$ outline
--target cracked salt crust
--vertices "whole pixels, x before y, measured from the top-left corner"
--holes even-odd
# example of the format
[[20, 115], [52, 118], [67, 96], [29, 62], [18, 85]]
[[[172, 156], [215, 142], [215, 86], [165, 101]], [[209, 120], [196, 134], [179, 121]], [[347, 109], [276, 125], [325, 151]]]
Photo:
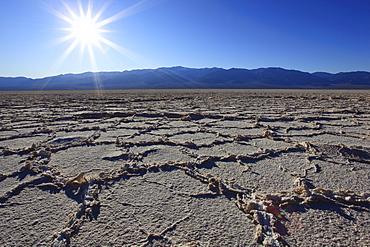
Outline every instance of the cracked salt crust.
[[349, 246], [370, 246], [368, 223], [370, 209], [369, 176], [369, 135], [370, 105], [368, 91], [307, 91], [287, 90], [283, 91], [265, 90], [154, 90], [128, 91], [104, 91], [99, 94], [85, 91], [59, 92], [0, 92], [2, 99], [0, 145], [0, 214], [0, 245], [112, 246], [296, 246], [342, 244]]

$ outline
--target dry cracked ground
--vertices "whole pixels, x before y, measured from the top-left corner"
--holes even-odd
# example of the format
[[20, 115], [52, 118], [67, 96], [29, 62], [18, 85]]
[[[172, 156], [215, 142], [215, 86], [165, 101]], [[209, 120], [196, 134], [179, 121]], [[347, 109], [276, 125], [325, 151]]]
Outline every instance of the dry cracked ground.
[[289, 91], [255, 90], [163, 90], [159, 91], [107, 91], [1, 92], [0, 173], [0, 246], [370, 246], [370, 91]]

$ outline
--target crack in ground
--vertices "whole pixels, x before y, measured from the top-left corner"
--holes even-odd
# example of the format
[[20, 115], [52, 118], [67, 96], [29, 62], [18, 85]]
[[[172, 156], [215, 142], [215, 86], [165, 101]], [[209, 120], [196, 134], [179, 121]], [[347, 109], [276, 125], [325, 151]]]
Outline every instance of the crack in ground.
[[[12, 104], [5, 104], [0, 129], [5, 132], [0, 137], [0, 156], [4, 159], [20, 155], [28, 157], [20, 161], [19, 171], [0, 173], [0, 183], [19, 178], [20, 182], [0, 195], [0, 209], [27, 204], [10, 200], [19, 196], [27, 188], [35, 188], [56, 193], [64, 192], [66, 196], [78, 203], [63, 228], [55, 232], [52, 241], [52, 246], [71, 246], [85, 223], [97, 221], [102, 210], [111, 206], [101, 200], [100, 195], [116, 183], [151, 173], [161, 173], [169, 169], [181, 171], [205, 186], [203, 192], [185, 192], [159, 182], [143, 180], [156, 186], [162, 186], [172, 194], [185, 198], [213, 198], [226, 196], [256, 225], [254, 242], [266, 246], [288, 246], [290, 240], [286, 240], [287, 233], [285, 212], [295, 204], [296, 209], [288, 213], [307, 210], [321, 204], [331, 204], [337, 206], [339, 214], [351, 219], [342, 209], [370, 213], [370, 196], [369, 192], [356, 193], [349, 188], [342, 190], [322, 188], [316, 185], [318, 181], [312, 179], [321, 174], [325, 168], [315, 162], [324, 162], [324, 166], [357, 166], [354, 172], [363, 170], [370, 163], [369, 138], [365, 135], [359, 136], [352, 133], [341, 133], [339, 137], [356, 139], [358, 143], [320, 143], [315, 139], [326, 135], [338, 137], [337, 131], [327, 130], [341, 126], [369, 126], [358, 122], [356, 118], [370, 119], [370, 107], [368, 101], [362, 100], [362, 104], [352, 108], [338, 99], [330, 106], [338, 108], [330, 111], [311, 101], [317, 109], [300, 116], [295, 114], [305, 108], [301, 101], [314, 99], [309, 97], [302, 100], [294, 94], [279, 96], [272, 94], [263, 98], [261, 93], [257, 98], [246, 93], [247, 101], [237, 93], [229, 94], [220, 92], [212, 93], [206, 107], [199, 103], [198, 107], [186, 107], [182, 101], [196, 96], [172, 97], [167, 94], [142, 94], [143, 100], [114, 101], [102, 100], [98, 109], [94, 108], [90, 94], [85, 95], [61, 112], [55, 111], [53, 115], [38, 116], [39, 120], [34, 119], [33, 110], [29, 107], [14, 107], [27, 101], [27, 97], [15, 100], [13, 95], [4, 95]], [[93, 174], [86, 174], [87, 170], [81, 170], [77, 176], [72, 177], [64, 174], [57, 164], [50, 166], [54, 156], [77, 147], [90, 147], [100, 145], [114, 146], [122, 151], [118, 154], [100, 159], [106, 162], [121, 162], [116, 168]], [[203, 169], [217, 169], [216, 162], [233, 162], [245, 168], [239, 173], [247, 175], [260, 174], [254, 171], [258, 162], [266, 162], [291, 178], [292, 189], [273, 193], [244, 187], [226, 174], [221, 176]], [[177, 241], [168, 236], [192, 217], [189, 213], [158, 233], [142, 230], [146, 236], [136, 243], [145, 246], [159, 244], [172, 245]], [[289, 155], [297, 152], [304, 154], [303, 168], [297, 173], [294, 168], [274, 160], [284, 154]], [[282, 116], [282, 108], [275, 111], [264, 107], [272, 102], [278, 102], [281, 98], [296, 105], [296, 109]], [[174, 155], [173, 159], [162, 160], [160, 151], [164, 147], [172, 147], [189, 160], [184, 161]], [[33, 98], [33, 107], [39, 107], [41, 111], [49, 108], [41, 102], [51, 99], [47, 94], [43, 99]], [[270, 141], [274, 148], [267, 144], [247, 144], [253, 140]], [[58, 98], [64, 105], [68, 104], [68, 94], [61, 94]], [[144, 102], [153, 102], [150, 111], [161, 109], [160, 113], [148, 112]], [[121, 206], [138, 206], [147, 207], [151, 205], [121, 202]], [[13, 141], [37, 138], [23, 145]], [[172, 112], [162, 112], [168, 105], [171, 97]], [[15, 119], [10, 117], [10, 110], [15, 110], [19, 116]], [[29, 127], [35, 130], [23, 133], [14, 133], [10, 131], [27, 130]], [[118, 135], [126, 130], [137, 131], [128, 135]], [[229, 149], [227, 145], [239, 145], [240, 150]], [[63, 132], [76, 133], [75, 137], [63, 136]], [[219, 105], [214, 97], [219, 97], [225, 106]], [[222, 133], [223, 128], [236, 133], [232, 134]], [[169, 139], [187, 135], [185, 140]], [[369, 97], [364, 94], [347, 96], [352, 97]], [[254, 145], [261, 150], [247, 151]], [[23, 182], [21, 177], [36, 176]], [[103, 108], [118, 108], [115, 113]], [[93, 132], [84, 138], [81, 134], [89, 131]], [[108, 133], [116, 133], [115, 138], [108, 137]], [[82, 104], [88, 105], [85, 109], [77, 109]], [[188, 241], [201, 246], [201, 241]], [[250, 131], [250, 134], [239, 134], [240, 131]], [[326, 95], [320, 101], [328, 103]], [[342, 121], [342, 125], [336, 122], [331, 125], [330, 121]], [[293, 130], [303, 133], [290, 135]], [[148, 127], [137, 127], [144, 122]], [[143, 159], [154, 160], [148, 164]], [[73, 106], [80, 112], [73, 113]], [[211, 149], [209, 154], [204, 153], [206, 149]], [[213, 138], [201, 135], [212, 134]], [[232, 126], [243, 123], [242, 127]], [[298, 137], [306, 140], [294, 140]], [[136, 141], [132, 138], [144, 138]], [[227, 105], [234, 106], [227, 110]], [[243, 108], [244, 103], [250, 107]], [[149, 136], [154, 139], [146, 140]], [[32, 121], [33, 125], [26, 124]]]

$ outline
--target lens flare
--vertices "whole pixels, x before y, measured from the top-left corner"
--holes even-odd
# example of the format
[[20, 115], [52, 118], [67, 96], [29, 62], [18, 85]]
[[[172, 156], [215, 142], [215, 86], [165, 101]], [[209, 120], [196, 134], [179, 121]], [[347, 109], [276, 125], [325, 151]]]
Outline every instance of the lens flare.
[[[93, 71], [98, 71], [98, 69], [95, 52], [99, 50], [102, 54], [106, 54], [107, 49], [112, 48], [131, 60], [139, 64], [153, 66], [153, 63], [141, 56], [113, 42], [105, 37], [103, 37], [105, 32], [111, 32], [108, 30], [104, 29], [105, 26], [120, 19], [130, 16], [149, 8], [161, 1], [147, 0], [143, 0], [113, 15], [103, 18], [104, 11], [108, 8], [107, 2], [99, 8], [94, 11], [93, 0], [84, 1], [85, 5], [79, 0], [66, 2], [66, 0], [59, 0], [58, 8], [51, 8], [51, 11], [68, 26], [61, 29], [67, 32], [67, 35], [59, 39], [55, 44], [63, 43], [68, 41], [71, 42], [64, 52], [56, 62], [52, 69], [56, 69], [61, 66], [73, 51], [78, 47], [80, 48], [79, 57], [79, 61], [82, 62], [85, 54], [88, 54], [91, 65]], [[98, 74], [95, 75], [97, 89], [101, 89], [99, 81]]]
[[56, 11], [55, 14], [70, 26], [62, 29], [63, 30], [69, 32], [65, 37], [61, 38], [58, 43], [61, 43], [66, 41], [73, 40], [69, 46], [58, 60], [55, 66], [59, 67], [77, 46], [80, 46], [80, 59], [81, 61], [86, 48], [88, 52], [93, 71], [97, 69], [95, 58], [94, 49], [96, 47], [102, 50], [102, 43], [107, 43], [101, 34], [108, 31], [101, 28], [108, 23], [106, 20], [98, 21], [106, 7], [106, 5], [101, 8], [96, 14], [93, 14], [93, 6], [90, 0], [85, 8], [80, 1], [77, 1], [77, 8], [74, 9], [64, 1], [61, 1], [63, 7], [63, 11]]

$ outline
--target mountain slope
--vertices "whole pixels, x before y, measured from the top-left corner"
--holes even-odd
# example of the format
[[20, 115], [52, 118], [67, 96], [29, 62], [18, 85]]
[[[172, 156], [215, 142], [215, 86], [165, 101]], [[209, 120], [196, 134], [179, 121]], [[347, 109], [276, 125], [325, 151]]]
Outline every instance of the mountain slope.
[[100, 72], [96, 73], [88, 72], [80, 74], [68, 74], [36, 79], [21, 77], [12, 78], [8, 77], [0, 77], [0, 90], [78, 90], [109, 89], [159, 89], [216, 88], [268, 88], [275, 89], [279, 88], [286, 89], [334, 89], [338, 88], [345, 89], [370, 89], [370, 73], [361, 71], [353, 72], [343, 72], [335, 74], [320, 72], [311, 73], [294, 70], [289, 70], [281, 68], [262, 68], [249, 70], [234, 68], [230, 69], [216, 68], [203, 68], [199, 69], [179, 67], [135, 70], [118, 72]]

